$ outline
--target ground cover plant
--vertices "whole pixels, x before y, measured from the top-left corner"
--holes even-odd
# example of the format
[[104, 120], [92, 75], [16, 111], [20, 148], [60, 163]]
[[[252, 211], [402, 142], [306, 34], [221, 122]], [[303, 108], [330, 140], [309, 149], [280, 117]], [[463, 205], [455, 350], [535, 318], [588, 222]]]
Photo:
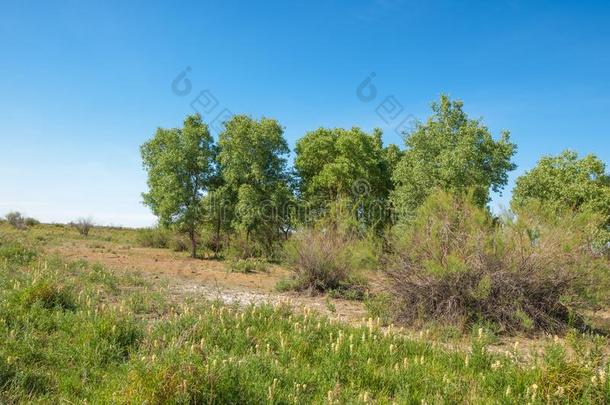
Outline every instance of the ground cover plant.
[[[563, 403], [578, 401], [599, 403], [610, 400], [609, 368], [603, 349], [607, 339], [574, 333], [573, 341], [550, 343], [543, 353], [526, 360], [516, 350], [499, 353], [489, 350], [491, 336], [486, 328], [474, 328], [469, 344], [462, 348], [447, 348], [428, 340], [408, 338], [396, 327], [382, 328], [379, 320], [371, 319], [361, 325], [349, 325], [331, 320], [308, 310], [297, 312], [285, 305], [238, 306], [195, 299], [177, 303], [167, 299], [166, 293], [127, 273], [117, 273], [98, 265], [46, 256], [27, 243], [3, 238], [0, 249], [0, 402], [56, 402], [180, 403], [415, 403], [498, 402]], [[578, 348], [578, 356], [569, 355]]]

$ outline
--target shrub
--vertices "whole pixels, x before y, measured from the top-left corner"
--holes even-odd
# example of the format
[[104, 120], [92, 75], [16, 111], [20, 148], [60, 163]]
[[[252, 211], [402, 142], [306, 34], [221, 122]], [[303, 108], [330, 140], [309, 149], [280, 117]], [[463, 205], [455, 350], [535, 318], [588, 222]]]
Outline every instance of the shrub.
[[168, 243], [168, 247], [172, 250], [176, 252], [180, 252], [189, 251], [191, 243], [187, 236], [183, 234], [172, 234], [169, 238]]
[[37, 256], [37, 252], [16, 242], [2, 243], [0, 240], [0, 259], [12, 264], [19, 266], [28, 264], [34, 260]]
[[322, 292], [331, 290], [340, 291], [355, 289], [363, 290], [367, 282], [359, 273], [369, 256], [360, 254], [365, 243], [342, 235], [332, 229], [304, 229], [297, 232], [285, 246], [285, 257], [288, 264], [294, 271], [295, 289], [311, 293]]
[[71, 293], [67, 288], [49, 280], [40, 280], [27, 289], [25, 290], [24, 301], [25, 306], [29, 308], [33, 305], [38, 304], [47, 309], [76, 310], [76, 305], [75, 300]]
[[90, 231], [94, 226], [93, 220], [90, 218], [79, 218], [77, 221], [72, 223], [71, 225], [78, 230], [79, 234], [80, 234], [85, 237], [87, 237]]
[[5, 217], [8, 223], [17, 229], [21, 229], [22, 230], [26, 228], [26, 219], [21, 213], [14, 211], [16, 212], [11, 212], [6, 215]]
[[40, 224], [40, 221], [34, 218], [28, 217], [25, 220], [25, 225], [29, 227], [31, 227], [36, 226]]
[[168, 248], [171, 236], [170, 231], [166, 229], [159, 227], [150, 228], [142, 229], [138, 230], [137, 236], [136, 238], [139, 245], [143, 247], [162, 248]]
[[232, 272], [243, 273], [254, 273], [256, 272], [261, 273], [265, 273], [269, 271], [268, 264], [264, 260], [257, 258], [249, 258], [247, 259], [243, 259], [233, 260], [229, 262], [229, 267]]
[[395, 243], [395, 253], [388, 265], [389, 286], [398, 305], [396, 315], [398, 319], [410, 323], [417, 321], [436, 320], [469, 324], [476, 322], [493, 322], [504, 330], [561, 330], [571, 322], [581, 323], [578, 311], [590, 303], [599, 263], [590, 250], [591, 231], [596, 225], [588, 226], [591, 219], [578, 214], [568, 214], [551, 222], [542, 214], [531, 212], [503, 222], [494, 221], [485, 209], [477, 208], [467, 196], [456, 196], [441, 192], [432, 196], [416, 212], [412, 221], [400, 229], [401, 233]]

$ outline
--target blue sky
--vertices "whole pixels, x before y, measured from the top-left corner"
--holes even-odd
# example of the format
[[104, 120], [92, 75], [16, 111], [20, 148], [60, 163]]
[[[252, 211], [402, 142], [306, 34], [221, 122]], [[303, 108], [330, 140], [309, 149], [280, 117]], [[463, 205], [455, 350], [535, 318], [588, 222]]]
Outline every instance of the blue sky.
[[[569, 147], [583, 154], [593, 152], [610, 163], [610, 76], [610, 3], [546, 1], [416, 2], [395, 0], [318, 1], [212, 2], [110, 1], [0, 2], [0, 215], [15, 209], [45, 221], [68, 221], [90, 214], [98, 223], [137, 226], [154, 224], [154, 218], [140, 200], [146, 184], [139, 157], [139, 145], [152, 135], [156, 127], [176, 127], [193, 109], [190, 102], [206, 89], [218, 103], [204, 118], [211, 121], [223, 110], [279, 119], [290, 145], [307, 131], [323, 125], [385, 129], [385, 142], [403, 144], [394, 128], [403, 117], [427, 118], [430, 103], [443, 93], [462, 100], [469, 115], [482, 118], [495, 135], [507, 128], [520, 148], [515, 160], [518, 165], [503, 196], [495, 196], [492, 206], [507, 205], [515, 177], [532, 167], [542, 154], [555, 154]], [[368, 103], [360, 100], [355, 93], [360, 83], [373, 72], [377, 97]], [[395, 119], [379, 116], [376, 107], [390, 96], [403, 108]], [[188, 67], [191, 92], [181, 97], [172, 91], [172, 81]]]

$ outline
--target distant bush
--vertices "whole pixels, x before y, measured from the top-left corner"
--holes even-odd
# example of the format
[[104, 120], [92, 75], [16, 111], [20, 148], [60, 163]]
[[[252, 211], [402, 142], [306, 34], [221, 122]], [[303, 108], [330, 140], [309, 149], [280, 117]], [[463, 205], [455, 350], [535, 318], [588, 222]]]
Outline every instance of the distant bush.
[[36, 226], [40, 224], [40, 221], [34, 218], [28, 217], [25, 220], [25, 222], [26, 226], [31, 227]]
[[361, 252], [366, 251], [366, 243], [354, 240], [331, 229], [304, 229], [297, 232], [285, 246], [285, 257], [288, 264], [294, 271], [294, 285], [295, 289], [314, 293], [328, 291], [339, 293], [344, 290], [350, 290], [354, 289], [363, 290], [366, 284], [365, 280], [359, 273], [365, 261], [363, 257], [369, 257]]
[[14, 228], [19, 229], [21, 230], [26, 229], [27, 225], [26, 222], [26, 218], [19, 212], [14, 211], [16, 212], [11, 212], [6, 215], [5, 217], [8, 223], [14, 227]]
[[80, 218], [75, 222], [71, 223], [72, 226], [77, 229], [78, 232], [83, 236], [87, 237], [90, 231], [94, 226], [93, 220], [90, 218]]
[[229, 263], [229, 267], [232, 272], [243, 273], [265, 273], [269, 271], [269, 268], [267, 262], [261, 259], [257, 258], [250, 258], [246, 259], [231, 260]]
[[493, 322], [504, 330], [561, 330], [571, 323], [581, 327], [579, 310], [591, 304], [600, 264], [591, 249], [592, 234], [598, 226], [591, 217], [571, 213], [550, 222], [544, 214], [531, 211], [518, 217], [495, 223], [485, 209], [477, 208], [466, 196], [460, 197], [445, 193], [437, 193], [429, 198], [416, 212], [411, 223], [402, 228], [394, 247], [396, 252], [388, 267], [390, 287], [397, 305], [397, 319], [411, 323], [416, 321], [439, 320], [455, 323]]
[[171, 236], [171, 232], [169, 230], [159, 227], [150, 228], [142, 229], [138, 230], [136, 238], [138, 244], [143, 247], [160, 248], [168, 248]]

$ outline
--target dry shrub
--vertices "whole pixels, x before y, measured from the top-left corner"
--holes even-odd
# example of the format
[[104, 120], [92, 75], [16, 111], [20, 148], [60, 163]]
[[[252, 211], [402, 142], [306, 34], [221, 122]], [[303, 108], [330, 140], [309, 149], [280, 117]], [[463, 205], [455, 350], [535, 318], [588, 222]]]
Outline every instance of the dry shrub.
[[476, 322], [493, 322], [502, 330], [560, 330], [570, 323], [581, 324], [579, 310], [591, 304], [594, 289], [604, 263], [592, 253], [593, 234], [597, 225], [595, 218], [582, 214], [568, 214], [553, 218], [546, 215], [540, 207], [531, 207], [516, 218], [493, 220], [486, 210], [473, 205], [468, 196], [460, 197], [438, 192], [426, 201], [409, 224], [402, 226], [395, 245], [395, 253], [388, 265], [389, 287], [398, 303], [397, 318], [408, 323], [432, 320], [440, 320], [464, 325]]
[[363, 293], [366, 281], [360, 274], [361, 270], [372, 265], [374, 261], [371, 257], [371, 250], [366, 242], [350, 238], [330, 228], [321, 230], [315, 229], [304, 229], [297, 232], [286, 245], [285, 250], [286, 261], [295, 273], [294, 281], [291, 285], [295, 289], [312, 293], [334, 290], [340, 292], [344, 292], [357, 290]]
[[15, 228], [21, 230], [26, 229], [27, 225], [26, 222], [26, 218], [19, 212], [9, 212], [5, 217], [8, 223]]
[[93, 219], [89, 217], [90, 218], [80, 218], [75, 222], [71, 223], [71, 225], [75, 228], [76, 228], [80, 235], [87, 237], [90, 231], [94, 226], [94, 224]]

